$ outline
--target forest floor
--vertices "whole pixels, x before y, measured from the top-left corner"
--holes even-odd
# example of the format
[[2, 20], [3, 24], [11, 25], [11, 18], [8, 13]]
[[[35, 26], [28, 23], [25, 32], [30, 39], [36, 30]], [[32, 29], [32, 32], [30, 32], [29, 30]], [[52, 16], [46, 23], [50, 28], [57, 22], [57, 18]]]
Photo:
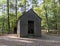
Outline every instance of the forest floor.
[[60, 36], [47, 35], [45, 34], [43, 35], [41, 36], [43, 37], [31, 38], [19, 38], [15, 36], [9, 36], [11, 35], [6, 36], [8, 35], [4, 36], [0, 36], [0, 46], [60, 46]]

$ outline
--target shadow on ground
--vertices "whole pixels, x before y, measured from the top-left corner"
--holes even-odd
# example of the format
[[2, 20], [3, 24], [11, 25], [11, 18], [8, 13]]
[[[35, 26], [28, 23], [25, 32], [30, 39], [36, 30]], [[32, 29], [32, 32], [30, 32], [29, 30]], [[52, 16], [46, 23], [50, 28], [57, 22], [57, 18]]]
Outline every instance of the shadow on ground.
[[15, 38], [4, 36], [0, 36], [0, 46], [60, 46], [60, 36], [52, 36], [44, 34], [45, 35], [43, 35], [40, 37], [34, 37], [22, 38], [23, 37], [19, 38], [15, 37]]

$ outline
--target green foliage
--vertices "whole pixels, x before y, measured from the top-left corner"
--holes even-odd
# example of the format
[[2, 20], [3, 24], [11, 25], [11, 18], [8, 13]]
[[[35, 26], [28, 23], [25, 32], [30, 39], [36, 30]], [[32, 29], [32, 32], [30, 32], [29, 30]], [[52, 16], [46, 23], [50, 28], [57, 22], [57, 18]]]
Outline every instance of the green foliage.
[[41, 24], [43, 30], [44, 29], [46, 28], [46, 19], [43, 13], [45, 12], [43, 11], [42, 7], [35, 7], [34, 10], [38, 15], [38, 16], [42, 18], [42, 22], [41, 20], [42, 26]]
[[[0, 30], [4, 32], [4, 33], [8, 33], [8, 20], [6, 15], [2, 15], [1, 17], [0, 15]], [[8, 14], [10, 15], [10, 32], [12, 32], [14, 28], [15, 26], [16, 28], [16, 21], [17, 23], [16, 19], [16, 15], [12, 13]], [[18, 19], [21, 15], [21, 13], [19, 11], [17, 17], [18, 15]]]
[[32, 0], [33, 7], [37, 7], [37, 2], [38, 4], [37, 0]]
[[[42, 22], [41, 23], [42, 29], [47, 29], [47, 28], [51, 29], [55, 29], [58, 28], [56, 29], [60, 30], [60, 0], [55, 1], [57, 0], [43, 0], [42, 4], [38, 7], [37, 2], [37, 0], [32, 0], [32, 3], [34, 11], [38, 14], [38, 16], [42, 18]], [[10, 12], [9, 14], [10, 20], [9, 18], [10, 22], [10, 27], [11, 33], [16, 25], [16, 21], [17, 23], [16, 18], [16, 14], [14, 13], [16, 9], [14, 10], [15, 7], [13, 2], [11, 0], [9, 3], [9, 7], [11, 11], [11, 8], [13, 12]], [[8, 19], [6, 13], [3, 13], [0, 17], [0, 30], [2, 30], [2, 32], [5, 31], [7, 32], [8, 30]], [[26, 8], [26, 4], [27, 0], [18, 0], [19, 2], [20, 3], [16, 5], [18, 5], [18, 8], [22, 7]], [[5, 4], [5, 0], [1, 0], [0, 3], [1, 4], [0, 7], [4, 4]], [[18, 18], [22, 15], [19, 11], [17, 14], [17, 18]], [[47, 18], [48, 20], [48, 28], [47, 25]], [[1, 9], [2, 9], [2, 8], [1, 7]], [[25, 8], [25, 10], [26, 10], [26, 9]], [[6, 11], [6, 10], [5, 9], [5, 11]], [[18, 20], [19, 19], [17, 19], [17, 20]], [[56, 26], [56, 25], [57, 25], [58, 26]]]
[[[54, 1], [56, 0], [42, 0], [46, 2], [44, 2], [39, 6], [41, 7], [35, 7], [34, 10], [42, 19], [42, 26], [41, 24], [42, 28], [43, 29], [47, 29], [46, 24], [46, 16], [45, 18], [46, 14], [45, 16], [46, 10], [47, 12], [48, 19], [49, 29], [55, 29], [56, 27], [56, 23], [57, 25], [57, 29], [60, 29], [59, 26], [60, 28], [60, 2], [57, 0], [57, 2]], [[54, 2], [55, 2], [55, 3], [54, 4]], [[44, 6], [45, 6], [45, 7], [44, 8]], [[44, 9], [45, 8], [47, 9]]]

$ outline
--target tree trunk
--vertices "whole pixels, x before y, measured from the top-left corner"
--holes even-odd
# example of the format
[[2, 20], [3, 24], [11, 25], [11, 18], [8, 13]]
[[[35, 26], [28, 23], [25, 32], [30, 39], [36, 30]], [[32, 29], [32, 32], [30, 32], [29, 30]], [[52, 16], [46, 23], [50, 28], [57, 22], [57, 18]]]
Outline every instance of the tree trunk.
[[[54, 10], [54, 14], [55, 20], [55, 28], [57, 31], [57, 14], [56, 16], [57, 10]], [[54, 8], [56, 8], [56, 2], [54, 0]]]
[[15, 10], [16, 16], [16, 21], [17, 19], [17, 0], [15, 0], [16, 2], [15, 1], [15, 6], [16, 12]]
[[[49, 32], [49, 28], [48, 17], [47, 10], [47, 6], [45, 6], [45, 4], [44, 5], [45, 12], [46, 20], [47, 28], [47, 32]], [[45, 3], [45, 0], [44, 1], [44, 3]]]
[[25, 1], [25, 3], [23, 7], [24, 7], [24, 12], [22, 13], [26, 12], [26, 0]]
[[46, 20], [47, 28], [47, 32], [49, 32], [49, 27], [48, 18], [47, 9], [45, 7], [46, 14], [45, 12]]
[[9, 0], [7, 0], [7, 9], [8, 21], [8, 35], [10, 32], [10, 22], [9, 17], [10, 19], [9, 14]]

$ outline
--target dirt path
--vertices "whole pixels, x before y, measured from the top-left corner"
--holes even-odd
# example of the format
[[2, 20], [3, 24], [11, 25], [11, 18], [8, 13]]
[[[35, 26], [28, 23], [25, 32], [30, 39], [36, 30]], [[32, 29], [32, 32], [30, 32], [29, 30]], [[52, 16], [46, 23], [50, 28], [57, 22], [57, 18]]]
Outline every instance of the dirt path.
[[60, 46], [60, 36], [55, 36], [47, 35], [43, 35], [40, 39], [39, 37], [37, 38], [20, 38], [14, 37], [12, 36], [13, 37], [9, 36], [0, 36], [0, 46]]

